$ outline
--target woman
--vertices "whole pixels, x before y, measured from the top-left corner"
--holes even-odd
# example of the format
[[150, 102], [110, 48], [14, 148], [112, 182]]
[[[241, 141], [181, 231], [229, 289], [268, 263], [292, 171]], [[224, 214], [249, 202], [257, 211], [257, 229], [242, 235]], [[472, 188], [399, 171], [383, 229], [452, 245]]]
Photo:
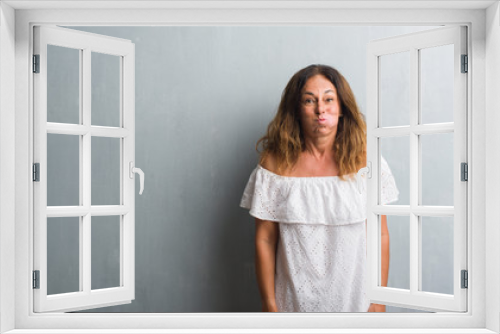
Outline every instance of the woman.
[[[266, 135], [257, 142], [263, 146], [259, 166], [253, 171], [242, 198], [241, 206], [250, 209], [250, 214], [256, 218], [256, 264], [257, 278], [262, 301], [262, 310], [272, 312], [351, 312], [384, 311], [384, 305], [370, 304], [365, 292], [366, 251], [365, 194], [359, 191], [357, 185], [357, 171], [366, 165], [366, 125], [356, 103], [353, 92], [344, 77], [334, 68], [323, 65], [311, 65], [299, 71], [292, 77], [284, 90], [277, 114], [269, 126]], [[386, 180], [382, 188], [382, 200], [384, 204], [397, 200], [398, 193], [392, 176], [386, 162], [382, 160], [382, 180]], [[388, 234], [385, 216], [382, 220], [383, 241], [382, 284], [386, 286], [388, 271]]]

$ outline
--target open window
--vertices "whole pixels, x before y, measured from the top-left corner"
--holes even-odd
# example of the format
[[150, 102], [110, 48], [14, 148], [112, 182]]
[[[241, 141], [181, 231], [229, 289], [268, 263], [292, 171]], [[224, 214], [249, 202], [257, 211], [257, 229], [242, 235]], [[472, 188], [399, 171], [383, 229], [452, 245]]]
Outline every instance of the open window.
[[[134, 45], [131, 41], [51, 26], [35, 26], [34, 31], [34, 53], [33, 60], [34, 84], [34, 187], [34, 312], [78, 310], [127, 303], [134, 299], [134, 174], [138, 169], [134, 167], [135, 146], [134, 127]], [[92, 252], [93, 246], [101, 243], [101, 253]], [[72, 66], [60, 66], [63, 62]], [[65, 94], [60, 93], [63, 86]]]
[[[467, 95], [467, 52], [465, 27], [448, 27], [385, 39], [373, 41], [368, 46], [367, 130], [368, 134], [368, 166], [371, 170], [368, 181], [368, 200], [367, 204], [368, 230], [369, 296], [372, 302], [431, 311], [466, 311], [467, 263], [466, 259], [467, 237], [467, 129], [466, 125]], [[391, 257], [402, 257], [401, 263], [407, 266], [408, 279], [386, 286], [381, 285], [381, 215], [386, 215], [392, 240], [391, 229], [405, 232], [398, 238], [406, 238], [399, 250], [391, 246]], [[406, 185], [397, 202], [389, 205], [380, 205], [383, 182], [381, 175], [382, 156], [393, 169], [397, 184]], [[436, 270], [450, 272], [447, 286], [437, 287], [431, 283]], [[429, 243], [445, 244], [446, 250], [431, 255], [425, 248]]]
[[[498, 99], [495, 93], [499, 77], [497, 64], [499, 47], [498, 3], [491, 1], [474, 1], [398, 2], [390, 5], [383, 1], [364, 3], [343, 2], [311, 3], [306, 10], [291, 2], [281, 2], [276, 5], [284, 10], [264, 6], [259, 2], [247, 3], [241, 6], [211, 2], [198, 5], [163, 2], [152, 8], [148, 2], [136, 2], [137, 6], [132, 8], [126, 2], [86, 2], [76, 7], [74, 3], [66, 1], [55, 2], [45, 1], [27, 2], [3, 1], [0, 10], [1, 16], [2, 81], [1, 96], [2, 124], [4, 131], [0, 131], [2, 146], [2, 233], [2, 322], [3, 330], [42, 332], [56, 328], [64, 328], [69, 332], [83, 329], [90, 333], [103, 333], [112, 329], [135, 328], [134, 333], [144, 332], [152, 328], [188, 328], [209, 332], [216, 328], [238, 332], [261, 328], [280, 330], [287, 328], [300, 328], [304, 332], [338, 328], [355, 332], [378, 332], [398, 328], [400, 332], [414, 332], [416, 327], [421, 332], [435, 332], [441, 330], [452, 332], [468, 331], [497, 332], [498, 328], [498, 267], [497, 216], [498, 200], [496, 163], [499, 143], [496, 133]], [[31, 271], [41, 267], [34, 267], [32, 255], [36, 252], [33, 235], [33, 186], [38, 187], [38, 183], [31, 183], [31, 173], [33, 154], [33, 106], [32, 83], [37, 74], [31, 74], [32, 38], [32, 24], [97, 25], [121, 26], [126, 25], [226, 25], [230, 22], [247, 26], [295, 25], [299, 30], [307, 24], [320, 26], [329, 25], [422, 25], [468, 23], [468, 37], [469, 65], [480, 70], [468, 76], [468, 118], [475, 122], [468, 122], [468, 160], [469, 164], [468, 203], [468, 269], [470, 274], [467, 313], [410, 314], [360, 315], [327, 314], [291, 316], [282, 315], [270, 316], [255, 314], [190, 314], [186, 315], [172, 314], [159, 315], [129, 314], [32, 314], [34, 292], [31, 287]], [[326, 44], [333, 44], [329, 38]]]

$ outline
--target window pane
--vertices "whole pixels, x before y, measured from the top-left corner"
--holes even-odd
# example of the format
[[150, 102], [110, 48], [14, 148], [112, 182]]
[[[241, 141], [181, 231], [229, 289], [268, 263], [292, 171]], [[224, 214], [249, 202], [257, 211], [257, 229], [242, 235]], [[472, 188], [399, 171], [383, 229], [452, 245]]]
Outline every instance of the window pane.
[[61, 206], [80, 205], [80, 195], [79, 191], [80, 177], [80, 137], [73, 135], [47, 134], [47, 206]]
[[453, 263], [453, 217], [421, 217], [421, 224], [422, 278], [421, 287], [422, 291], [450, 294], [453, 294], [453, 272], [454, 268]]
[[[399, 192], [398, 200], [388, 204], [391, 205], [409, 205], [410, 167], [410, 147], [409, 136], [402, 136], [400, 137], [389, 137], [380, 139], [380, 151], [382, 156], [386, 161], [391, 173], [394, 178], [396, 186]], [[386, 170], [381, 162], [381, 168], [379, 169], [380, 195], [380, 204], [387, 204], [382, 202], [387, 198], [388, 185], [390, 182], [390, 177], [389, 170]]]
[[383, 127], [409, 125], [410, 121], [409, 113], [410, 83], [410, 55], [408, 51], [394, 54], [379, 56], [379, 67], [380, 91], [379, 95], [380, 119], [382, 128]]
[[422, 170], [422, 191], [420, 204], [424, 205], [433, 205], [454, 206], [453, 178], [454, 179], [453, 167], [453, 133], [444, 134], [420, 135]]
[[120, 286], [120, 216], [93, 216], [91, 219], [92, 224], [91, 229], [91, 244], [92, 254], [91, 258], [92, 264], [92, 280], [91, 289], [100, 289]]
[[92, 52], [91, 60], [92, 68], [92, 101], [91, 106], [92, 110], [91, 117], [93, 126], [94, 125], [120, 127], [120, 57], [100, 53]]
[[[387, 256], [389, 256], [389, 266], [387, 286], [388, 287], [404, 289], [410, 289], [410, 271], [409, 267], [410, 259], [410, 221], [409, 216], [387, 216], [387, 231], [389, 236], [389, 240], [384, 232], [383, 225], [381, 223], [381, 240], [380, 244], [381, 250], [381, 269], [387, 266]], [[383, 251], [387, 249], [385, 241], [389, 243], [389, 254]]]
[[80, 264], [79, 260], [80, 256], [80, 239], [79, 235], [80, 217], [66, 217], [64, 218], [47, 218], [47, 293], [48, 295], [80, 291]]
[[47, 45], [47, 121], [52, 122], [80, 124], [80, 50], [57, 46]]
[[120, 161], [121, 139], [117, 138], [92, 137], [91, 150], [91, 156], [92, 189], [91, 193], [92, 197], [91, 201], [92, 205], [120, 205], [120, 186], [121, 166]]
[[420, 57], [420, 66], [421, 76], [420, 80], [421, 118], [421, 123], [430, 123], [453, 122], [453, 99], [454, 77], [454, 45], [447, 45], [436, 47], [423, 49], [419, 51]]

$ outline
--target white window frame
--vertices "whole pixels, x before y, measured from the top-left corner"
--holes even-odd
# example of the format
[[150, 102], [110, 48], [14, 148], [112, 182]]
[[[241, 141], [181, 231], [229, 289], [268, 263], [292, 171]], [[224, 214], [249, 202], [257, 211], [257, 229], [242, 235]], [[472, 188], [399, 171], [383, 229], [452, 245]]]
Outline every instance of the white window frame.
[[[104, 36], [64, 28], [41, 25], [34, 27], [34, 53], [40, 56], [39, 72], [33, 76], [34, 88], [34, 162], [39, 163], [40, 169], [40, 179], [33, 185], [34, 197], [34, 270], [39, 270], [40, 281], [39, 288], [34, 290], [34, 308], [36, 312], [85, 310], [85, 309], [130, 303], [135, 297], [135, 180], [131, 178], [129, 172], [135, 161], [135, 45], [128, 40]], [[55, 45], [78, 50], [80, 61], [80, 124], [53, 123], [47, 121], [47, 101], [48, 45]], [[79, 291], [67, 293], [48, 295], [47, 275], [47, 222], [50, 217], [77, 217], [79, 221], [79, 250], [80, 254], [79, 281]], [[47, 172], [47, 134], [79, 135], [80, 173], [80, 204], [73, 206], [47, 206], [47, 189], [48, 185]], [[119, 232], [120, 255], [119, 286], [92, 290], [91, 240], [92, 216], [115, 216], [119, 218]], [[91, 116], [92, 66], [91, 61], [93, 52], [112, 55], [119, 61], [120, 75], [120, 96], [119, 125], [114, 127], [92, 125]], [[92, 138], [107, 138], [120, 140], [119, 179], [120, 203], [113, 205], [92, 205], [91, 196], [92, 178], [91, 174]]]
[[[377, 303], [400, 306], [411, 305], [415, 308], [431, 311], [441, 311], [445, 310], [462, 312], [466, 310], [467, 292], [461, 285], [461, 270], [467, 270], [466, 228], [467, 206], [467, 182], [461, 181], [461, 163], [467, 163], [467, 133], [466, 128], [467, 102], [467, 73], [462, 73], [461, 56], [467, 54], [466, 31], [465, 26], [449, 26], [372, 41], [369, 44], [367, 53], [367, 159], [371, 176], [368, 180], [367, 213], [368, 256], [367, 293], [370, 299]], [[421, 120], [421, 59], [421, 50], [437, 47], [450, 44], [453, 48], [452, 65], [454, 78], [453, 83], [453, 118], [451, 122], [425, 124]], [[433, 293], [422, 290], [422, 231], [421, 218], [439, 216], [451, 218], [453, 229], [453, 255], [452, 294]], [[453, 136], [453, 156], [451, 173], [453, 182], [453, 206], [422, 205], [422, 180], [421, 135], [446, 133]], [[409, 288], [405, 289], [380, 286], [381, 276], [380, 215], [403, 215], [409, 218]], [[380, 99], [381, 80], [380, 74], [385, 70], [381, 65], [381, 57], [400, 53], [405, 51], [409, 57], [409, 125], [391, 126], [383, 126]], [[409, 203], [405, 205], [382, 205], [380, 197], [381, 180], [380, 176], [381, 140], [390, 137], [408, 139], [409, 161]]]
[[[500, 331], [500, 268], [498, 239], [500, 230], [496, 223], [500, 217], [498, 186], [500, 182], [497, 167], [500, 162], [500, 153], [484, 153], [500, 148], [500, 135], [494, 134], [488, 142], [484, 131], [498, 132], [495, 123], [500, 125], [500, 116], [494, 114], [500, 106], [499, 88], [500, 84], [500, 35], [498, 1], [438, 1], [407, 4], [383, 1], [348, 2], [344, 1], [320, 2], [292, 1], [189, 2], [162, 2], [163, 9], [122, 9], [110, 11], [91, 10], [99, 6], [126, 6], [131, 2], [81, 1], [72, 5], [67, 1], [42, 1], [32, 2], [2, 1], [0, 17], [0, 122], [0, 130], [10, 126], [15, 128], [15, 144], [12, 131], [0, 132], [0, 181], [5, 181], [0, 190], [0, 243], [0, 330], [22, 333], [60, 332], [68, 333], [87, 328], [86, 333], [103, 333], [115, 329], [126, 329], [130, 333], [147, 333], [162, 328], [164, 333], [186, 332], [249, 332], [282, 332], [286, 329], [302, 328], [294, 332], [336, 333], [348, 328], [350, 333], [394, 332], [416, 332], [408, 328], [419, 328], [422, 333], [447, 332], [488, 333]], [[35, 24], [84, 25], [351, 25], [414, 25], [460, 24], [468, 26], [468, 53], [470, 57], [468, 83], [468, 131], [470, 135], [468, 143], [469, 160], [468, 219], [468, 266], [469, 270], [468, 313], [405, 314], [260, 314], [224, 314], [33, 314], [31, 282], [32, 256], [32, 185], [29, 177], [31, 168], [33, 122], [32, 117], [32, 77], [29, 71], [31, 62], [32, 28]], [[15, 193], [15, 213], [9, 208], [9, 198]], [[147, 7], [150, 2], [144, 1], [142, 5], [136, 2], [135, 7]], [[32, 8], [36, 9], [14, 11], [10, 6], [17, 8]], [[15, 170], [15, 182], [9, 181]], [[69, 9], [57, 9], [69, 5]], [[184, 327], [193, 331], [181, 331]]]

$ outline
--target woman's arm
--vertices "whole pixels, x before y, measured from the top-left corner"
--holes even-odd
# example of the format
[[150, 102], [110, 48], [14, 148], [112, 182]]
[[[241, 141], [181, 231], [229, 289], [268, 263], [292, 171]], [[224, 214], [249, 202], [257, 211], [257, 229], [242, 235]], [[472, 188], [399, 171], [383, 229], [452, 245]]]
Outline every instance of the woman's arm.
[[[386, 215], [382, 215], [381, 218], [381, 286], [387, 286], [389, 269], [390, 251], [389, 244], [390, 246], [389, 239], [389, 233], [387, 225], [387, 219]], [[371, 304], [368, 312], [385, 312], [385, 305], [377, 304]]]
[[381, 252], [381, 277], [382, 283], [381, 285], [386, 287], [388, 282], [389, 263], [390, 255], [390, 250], [389, 246], [390, 244], [389, 233], [387, 225], [387, 216], [382, 214], [381, 219], [381, 243], [382, 247]]
[[261, 298], [262, 306], [262, 311], [267, 312], [278, 312], [275, 300], [275, 274], [276, 248], [279, 236], [279, 228], [277, 223], [261, 220], [256, 218], [256, 227], [255, 244], [256, 254], [255, 261], [257, 280]]

